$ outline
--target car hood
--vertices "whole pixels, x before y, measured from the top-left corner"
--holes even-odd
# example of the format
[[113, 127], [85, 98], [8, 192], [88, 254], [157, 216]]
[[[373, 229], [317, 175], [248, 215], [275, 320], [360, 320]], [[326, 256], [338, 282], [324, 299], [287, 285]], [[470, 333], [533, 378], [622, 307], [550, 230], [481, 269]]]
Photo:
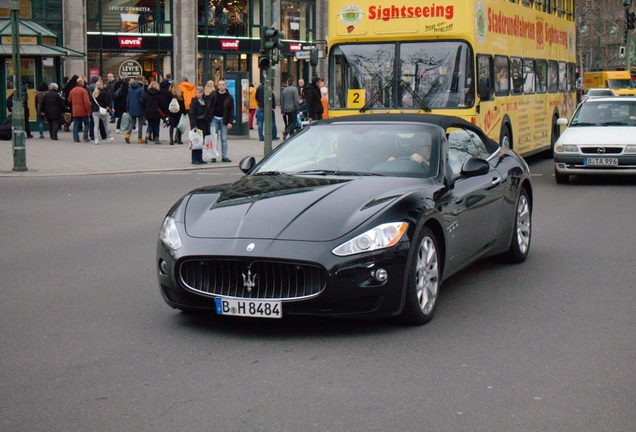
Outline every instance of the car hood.
[[192, 237], [207, 238], [237, 238], [309, 241], [329, 241], [343, 236], [417, 187], [434, 185], [430, 180], [407, 178], [377, 177], [346, 178], [275, 175], [271, 176], [247, 176], [232, 184], [204, 188], [193, 191], [186, 204], [184, 221], [187, 234]]
[[600, 145], [604, 146], [615, 145], [619, 145], [636, 144], [636, 127], [632, 126], [569, 126], [562, 134], [559, 140], [560, 144], [566, 144], [589, 145], [593, 146]]

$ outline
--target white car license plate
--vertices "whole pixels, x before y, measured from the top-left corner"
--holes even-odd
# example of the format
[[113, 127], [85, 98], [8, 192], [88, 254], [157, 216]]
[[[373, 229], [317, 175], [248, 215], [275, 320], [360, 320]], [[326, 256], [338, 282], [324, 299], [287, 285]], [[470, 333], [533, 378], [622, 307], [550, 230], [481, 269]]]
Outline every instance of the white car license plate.
[[274, 318], [282, 318], [282, 306], [280, 301], [260, 300], [243, 300], [219, 298], [215, 298], [216, 308], [216, 313], [220, 315], [246, 316], [249, 317]]
[[584, 165], [593, 166], [618, 166], [618, 159], [616, 158], [585, 158], [584, 161]]

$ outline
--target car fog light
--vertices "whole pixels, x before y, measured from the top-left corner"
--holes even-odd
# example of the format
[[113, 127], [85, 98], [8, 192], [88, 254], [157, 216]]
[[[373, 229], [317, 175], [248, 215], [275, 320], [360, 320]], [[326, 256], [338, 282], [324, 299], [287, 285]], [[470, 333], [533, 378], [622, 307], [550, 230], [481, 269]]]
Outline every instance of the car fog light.
[[374, 275], [375, 279], [380, 282], [384, 282], [386, 281], [388, 277], [388, 273], [385, 269], [381, 268], [380, 268], [376, 270], [375, 269]]
[[159, 266], [160, 272], [160, 273], [162, 276], [166, 276], [168, 273], [168, 267], [167, 263], [163, 260], [160, 260]]

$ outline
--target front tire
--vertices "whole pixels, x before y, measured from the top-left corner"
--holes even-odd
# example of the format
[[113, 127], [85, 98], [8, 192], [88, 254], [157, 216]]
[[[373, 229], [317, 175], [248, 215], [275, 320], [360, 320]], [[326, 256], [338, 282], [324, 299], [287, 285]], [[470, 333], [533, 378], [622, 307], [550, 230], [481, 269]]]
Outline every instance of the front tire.
[[514, 222], [512, 240], [508, 251], [504, 255], [505, 260], [511, 263], [520, 263], [526, 260], [529, 252], [531, 240], [531, 204], [525, 189], [521, 189], [517, 202], [516, 212]]
[[512, 142], [510, 130], [508, 126], [504, 125], [503, 124], [501, 129], [500, 136], [500, 147], [508, 149], [512, 149]]
[[409, 271], [405, 304], [401, 316], [403, 322], [414, 325], [423, 325], [430, 321], [433, 317], [436, 307], [441, 279], [441, 270], [439, 250], [435, 236], [429, 228], [424, 226], [413, 243], [414, 250], [410, 255], [408, 266]]

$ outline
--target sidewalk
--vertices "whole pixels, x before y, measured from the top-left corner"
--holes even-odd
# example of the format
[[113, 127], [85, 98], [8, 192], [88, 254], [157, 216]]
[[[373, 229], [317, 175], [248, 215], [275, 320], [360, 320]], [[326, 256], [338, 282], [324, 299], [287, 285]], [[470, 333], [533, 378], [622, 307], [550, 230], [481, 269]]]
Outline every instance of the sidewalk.
[[[218, 163], [209, 163], [205, 165], [191, 165], [191, 157], [186, 138], [183, 145], [169, 145], [168, 129], [162, 128], [160, 134], [162, 145], [150, 144], [137, 144], [137, 132], [133, 131], [130, 144], [125, 143], [124, 134], [115, 134], [114, 124], [109, 124], [114, 141], [110, 143], [103, 141], [95, 146], [94, 141], [77, 143], [73, 142], [72, 132], [59, 131], [57, 141], [50, 140], [46, 130], [44, 134], [46, 139], [40, 139], [37, 130], [32, 130], [34, 138], [26, 140], [26, 163], [27, 171], [21, 172], [13, 171], [13, 150], [11, 141], [0, 141], [0, 177], [87, 175], [131, 173], [210, 169], [237, 166], [241, 159], [247, 156], [254, 156], [258, 161], [264, 156], [264, 143], [259, 141], [255, 123], [249, 139], [235, 139], [230, 135], [228, 139], [228, 156], [232, 163], [220, 163], [221, 157], [217, 158]], [[280, 129], [284, 123], [277, 109], [277, 125]], [[272, 146], [278, 145], [282, 141], [273, 141]]]

